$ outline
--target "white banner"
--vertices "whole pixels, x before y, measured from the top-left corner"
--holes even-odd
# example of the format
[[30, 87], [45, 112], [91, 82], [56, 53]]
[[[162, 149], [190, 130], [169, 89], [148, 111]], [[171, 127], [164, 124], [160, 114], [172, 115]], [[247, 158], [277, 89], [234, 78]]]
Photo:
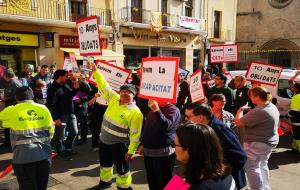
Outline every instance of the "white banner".
[[202, 83], [202, 70], [198, 70], [191, 76], [190, 81], [190, 93], [193, 104], [195, 102], [200, 102], [205, 100], [205, 95]]
[[249, 66], [246, 74], [246, 78], [247, 80], [259, 83], [264, 84], [275, 86], [277, 83], [283, 68], [276, 65], [267, 64], [263, 63], [252, 62]]
[[231, 45], [215, 45], [210, 47], [210, 59], [211, 63], [215, 63], [230, 62], [238, 62], [238, 45], [234, 44], [229, 44]]
[[178, 72], [179, 58], [171, 57], [170, 58], [166, 57], [154, 57], [152, 58], [144, 58], [142, 64], [142, 69], [143, 69], [139, 94], [139, 96], [147, 99], [151, 99], [161, 101], [166, 101], [176, 103], [177, 98], [176, 94], [177, 90], [178, 76]]
[[181, 16], [179, 18], [179, 26], [186, 28], [189, 28], [194, 30], [203, 31], [205, 30], [205, 19], [200, 19], [191, 17]]
[[[110, 86], [111, 88], [117, 92], [119, 92], [120, 87], [124, 84], [127, 79], [129, 75], [129, 71], [126, 70], [122, 68], [115, 66], [103, 61], [97, 61], [97, 66], [100, 71], [103, 75]], [[92, 83], [96, 83], [92, 76], [91, 76], [88, 81]]]
[[79, 20], [76, 22], [78, 30], [79, 40], [80, 46], [79, 50], [81, 56], [94, 55], [102, 55], [101, 47], [100, 42], [100, 34], [98, 26], [98, 18], [95, 16], [90, 16], [92, 17], [87, 17]]

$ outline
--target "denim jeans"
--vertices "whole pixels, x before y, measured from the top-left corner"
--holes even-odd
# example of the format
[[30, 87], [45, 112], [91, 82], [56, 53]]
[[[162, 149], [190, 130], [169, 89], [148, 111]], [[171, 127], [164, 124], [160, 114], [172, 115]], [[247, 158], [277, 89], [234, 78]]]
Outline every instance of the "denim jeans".
[[248, 158], [245, 165], [245, 168], [251, 190], [271, 190], [270, 186], [269, 185], [269, 175], [268, 160], [271, 154], [273, 146], [260, 142], [244, 142], [244, 148]]
[[[63, 153], [66, 150], [72, 150], [73, 148], [74, 141], [78, 133], [77, 122], [76, 116], [74, 114], [70, 114], [68, 115], [62, 115], [61, 118], [60, 117], [62, 123], [66, 123], [66, 126], [56, 126], [55, 129], [55, 139], [56, 149], [59, 154]], [[63, 141], [66, 133], [67, 131], [67, 136], [64, 147]]]

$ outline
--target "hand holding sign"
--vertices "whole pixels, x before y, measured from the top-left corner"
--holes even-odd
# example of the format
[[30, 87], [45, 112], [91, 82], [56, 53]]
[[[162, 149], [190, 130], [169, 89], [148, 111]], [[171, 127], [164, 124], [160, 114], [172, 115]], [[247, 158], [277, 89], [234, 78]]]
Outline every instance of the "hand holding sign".
[[153, 100], [149, 100], [148, 103], [148, 107], [154, 112], [158, 111], [159, 109], [159, 107], [157, 101]]

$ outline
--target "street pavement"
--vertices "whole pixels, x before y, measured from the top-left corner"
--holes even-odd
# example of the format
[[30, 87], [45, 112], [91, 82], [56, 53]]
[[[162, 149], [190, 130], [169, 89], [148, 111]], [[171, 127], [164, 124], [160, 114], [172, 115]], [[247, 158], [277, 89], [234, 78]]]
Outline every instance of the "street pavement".
[[[50, 174], [51, 182], [49, 190], [84, 190], [97, 185], [99, 180], [99, 169], [98, 152], [91, 151], [90, 138], [87, 144], [76, 146], [75, 149], [80, 152], [80, 155], [76, 155], [73, 160], [67, 161], [57, 157], [53, 161]], [[288, 134], [280, 138], [280, 144], [273, 152], [269, 161], [270, 174], [270, 178], [272, 190], [280, 190], [284, 189], [289, 190], [300, 190], [300, 155], [290, 152], [291, 136]], [[143, 156], [137, 156], [131, 161], [131, 165], [133, 180], [133, 188], [136, 190], [144, 190], [148, 189], [144, 165], [143, 164]], [[16, 189], [17, 185], [13, 172], [11, 172], [3, 178], [0, 179], [0, 190], [9, 189], [7, 190]], [[9, 148], [0, 148], [0, 171], [1, 173], [4, 169], [11, 161], [12, 154], [9, 152]], [[182, 168], [179, 163], [176, 163], [174, 174], [181, 174]], [[115, 184], [111, 189], [116, 189]], [[6, 186], [10, 184], [11, 187]]]

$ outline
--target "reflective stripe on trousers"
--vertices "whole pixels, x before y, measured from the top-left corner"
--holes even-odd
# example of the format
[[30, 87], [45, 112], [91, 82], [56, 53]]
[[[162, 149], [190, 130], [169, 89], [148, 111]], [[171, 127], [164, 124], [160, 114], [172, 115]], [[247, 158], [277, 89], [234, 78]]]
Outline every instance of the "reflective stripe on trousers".
[[118, 174], [116, 178], [116, 183], [117, 187], [124, 188], [129, 188], [131, 186], [132, 182], [132, 177], [130, 172], [125, 173], [127, 174], [120, 175]]
[[101, 167], [100, 165], [100, 180], [106, 182], [110, 182], [112, 180], [113, 174], [113, 167]]

